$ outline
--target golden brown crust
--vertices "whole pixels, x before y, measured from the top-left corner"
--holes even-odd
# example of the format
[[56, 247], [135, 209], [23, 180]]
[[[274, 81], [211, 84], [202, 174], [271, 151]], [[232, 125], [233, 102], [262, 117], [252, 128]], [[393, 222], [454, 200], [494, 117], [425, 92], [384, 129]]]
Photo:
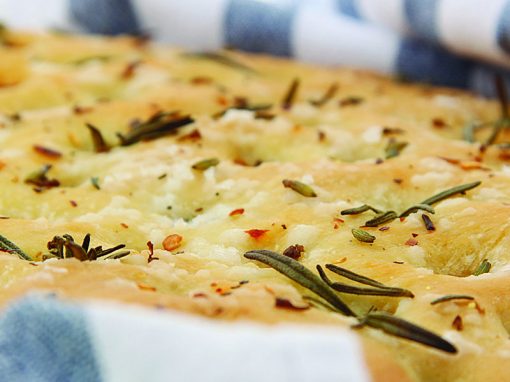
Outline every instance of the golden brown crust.
[[[355, 311], [364, 313], [373, 307], [408, 320], [443, 336], [459, 349], [458, 355], [450, 355], [367, 328], [357, 330], [374, 380], [433, 381], [505, 379], [508, 374], [510, 307], [508, 272], [509, 255], [510, 177], [506, 162], [510, 156], [506, 148], [492, 145], [482, 151], [479, 144], [462, 141], [463, 126], [472, 120], [491, 121], [498, 117], [498, 105], [459, 91], [398, 82], [358, 70], [317, 68], [274, 58], [228, 52], [224, 53], [256, 71], [234, 68], [203, 57], [188, 57], [180, 51], [149, 45], [128, 38], [104, 39], [73, 36], [11, 34], [4, 61], [0, 66], [1, 160], [0, 216], [0, 234], [13, 241], [35, 260], [31, 263], [6, 253], [0, 256], [0, 307], [33, 291], [58, 294], [59, 298], [77, 300], [101, 299], [179, 310], [226, 320], [249, 319], [267, 323], [298, 322], [350, 327], [355, 321], [323, 309], [306, 308], [305, 290], [275, 271], [243, 258], [244, 251], [264, 249], [281, 252], [293, 244], [305, 247], [299, 261], [311, 270], [318, 264], [333, 263], [386, 284], [411, 290], [415, 298], [340, 295]], [[429, 214], [436, 230], [428, 230], [421, 219], [421, 211], [374, 228], [362, 228], [376, 237], [373, 244], [358, 242], [350, 233], [375, 215], [371, 212], [347, 216], [339, 212], [366, 203], [379, 209], [400, 212], [442, 190], [478, 180], [482, 185], [434, 205], [435, 214]], [[57, 235], [70, 234], [78, 241], [90, 232], [93, 246], [110, 247], [124, 242], [132, 254], [119, 260], [79, 261], [75, 259], [40, 261], [48, 255], [47, 242]], [[180, 129], [177, 134], [122, 147], [115, 133], [127, 134], [134, 121], [145, 121], [159, 111], [190, 113], [196, 122]], [[45, 164], [53, 165], [47, 176], [60, 182], [58, 187], [38, 189], [24, 179]], [[100, 130], [111, 151], [96, 153], [86, 122]], [[281, 102], [293, 78], [301, 79], [295, 102], [289, 109], [280, 107]], [[307, 197], [281, 183], [284, 179], [301, 181], [312, 188], [317, 197]], [[451, 301], [431, 306], [433, 300], [448, 294], [469, 294], [475, 301]], [[333, 82], [338, 84], [337, 94], [321, 107], [308, 101], [320, 99]], [[396, 157], [384, 159], [389, 142], [407, 143]], [[263, 113], [244, 110], [223, 111], [228, 107], [243, 107], [271, 104]], [[490, 274], [472, 275], [484, 258], [493, 265]], [[192, 168], [197, 162], [216, 157], [220, 163], [204, 170]], [[490, 130], [481, 130], [476, 138], [483, 141]], [[506, 142], [509, 133], [505, 129], [497, 142]], [[150, 254], [147, 241], [154, 243], [154, 253]]]

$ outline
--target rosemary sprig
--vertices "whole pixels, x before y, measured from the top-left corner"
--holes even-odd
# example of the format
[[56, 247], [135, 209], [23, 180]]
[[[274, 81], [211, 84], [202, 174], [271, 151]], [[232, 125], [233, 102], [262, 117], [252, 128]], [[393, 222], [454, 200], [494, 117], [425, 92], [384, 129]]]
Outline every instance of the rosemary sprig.
[[436, 299], [430, 302], [431, 305], [434, 305], [449, 301], [458, 300], [470, 300], [470, 301], [474, 300], [474, 297], [467, 295], [453, 294], [451, 295], [446, 295]]
[[[328, 284], [331, 288], [339, 292], [343, 293], [359, 295], [385, 296], [390, 297], [408, 297], [413, 298], [414, 294], [410, 291], [402, 288], [392, 287], [388, 287], [376, 282], [378, 285], [372, 288], [358, 287], [352, 285], [336, 282], [332, 282], [327, 276], [325, 272], [319, 264], [316, 267], [322, 280]], [[367, 279], [373, 282], [374, 280]]]
[[[443, 191], [417, 204], [410, 207], [400, 214], [398, 217], [402, 218], [421, 210], [434, 214], [435, 212], [432, 205], [459, 193], [463, 193], [480, 185], [482, 181], [479, 181], [457, 186]], [[378, 214], [372, 219], [366, 221], [364, 225], [367, 227], [376, 227], [397, 218], [395, 211], [382, 211], [366, 204], [361, 206], [341, 211], [341, 215], [353, 215], [362, 213], [371, 210]], [[427, 230], [435, 230], [433, 223], [427, 215], [422, 215], [423, 220]]]
[[352, 234], [358, 241], [366, 243], [373, 243], [376, 239], [377, 238], [366, 231], [359, 229], [355, 228], [351, 230]]
[[125, 248], [123, 243], [108, 249], [104, 249], [100, 246], [89, 248], [90, 244], [90, 234], [86, 234], [81, 245], [75, 242], [72, 236], [68, 234], [65, 234], [61, 236], [55, 236], [51, 241], [47, 243], [47, 247], [50, 253], [50, 257], [55, 257], [61, 259], [69, 258], [73, 257], [81, 261], [90, 261], [100, 259], [117, 259], [125, 256], [129, 254], [129, 251], [125, 251], [114, 253], [120, 249]]
[[414, 213], [420, 210], [422, 210], [428, 212], [432, 214], [435, 214], [435, 210], [430, 205], [426, 204], [417, 204], [410, 207], [400, 214], [399, 217], [406, 217], [412, 213]]
[[199, 171], [204, 171], [210, 168], [210, 167], [214, 167], [218, 165], [220, 163], [218, 159], [216, 158], [208, 158], [210, 159], [206, 159], [199, 161], [192, 165], [192, 169]]
[[95, 152], [98, 153], [102, 153], [107, 152], [110, 150], [110, 146], [107, 144], [102, 135], [102, 134], [98, 128], [93, 125], [89, 123], [86, 123], [86, 127], [88, 128], [91, 135], [92, 140]]
[[467, 142], [473, 143], [476, 141], [475, 136], [476, 131], [485, 127], [492, 127], [491, 133], [482, 146], [488, 146], [495, 143], [502, 130], [506, 128], [510, 127], [510, 116], [508, 110], [508, 96], [504, 79], [501, 75], [497, 74], [494, 77], [494, 86], [500, 106], [500, 117], [495, 121], [479, 123], [475, 122], [468, 122], [463, 130], [463, 137]]
[[478, 266], [473, 273], [474, 276], [478, 276], [482, 274], [487, 273], [489, 272], [492, 266], [492, 264], [486, 259], [484, 259]]
[[151, 140], [165, 136], [175, 134], [179, 128], [194, 122], [194, 119], [189, 116], [190, 115], [181, 116], [179, 112], [159, 112], [145, 121], [133, 127], [131, 131], [124, 135], [120, 133], [117, 133], [123, 147], [142, 141]]
[[256, 260], [270, 266], [287, 277], [321, 297], [334, 307], [336, 311], [348, 316], [356, 316], [354, 312], [345, 304], [327, 284], [296, 260], [269, 250], [255, 250], [244, 253], [244, 257], [252, 260]]
[[485, 143], [485, 145], [489, 145], [493, 144], [496, 140], [502, 129], [506, 127], [510, 127], [510, 117], [508, 111], [508, 97], [504, 80], [502, 76], [498, 74], [495, 77], [495, 86], [500, 106], [500, 111], [501, 115], [500, 119], [496, 121], [493, 125], [493, 130], [488, 138]]
[[[375, 313], [371, 310], [363, 316], [356, 315], [337, 295], [335, 291], [326, 283], [297, 261], [293, 259], [268, 250], [255, 250], [244, 253], [244, 257], [261, 262], [271, 267], [324, 299], [325, 301], [309, 296], [303, 296], [306, 300], [334, 312], [355, 317], [359, 323], [353, 327], [358, 328], [366, 326], [381, 330], [390, 335], [406, 339], [450, 353], [456, 353], [457, 349], [450, 343], [439, 336], [425, 329], [403, 319], [384, 313]], [[328, 263], [326, 267], [353, 280], [380, 288], [386, 287], [384, 285], [376, 281]]]
[[322, 97], [316, 100], [313, 100], [309, 101], [313, 106], [320, 107], [324, 105], [334, 97], [337, 92], [339, 87], [337, 83], [332, 83], [334, 84], [331, 84]]
[[289, 188], [298, 193], [306, 197], [317, 197], [317, 195], [314, 190], [310, 186], [299, 181], [295, 180], [284, 179], [282, 182], [285, 188]]
[[397, 215], [395, 211], [385, 211], [387, 212], [382, 212], [375, 216], [374, 218], [367, 221], [363, 224], [367, 227], [376, 227], [380, 225], [393, 220], [397, 218]]
[[243, 63], [222, 52], [186, 52], [181, 55], [186, 58], [197, 59], [203, 59], [208, 60], [227, 67], [253, 74], [257, 74], [257, 71]]
[[463, 193], [476, 187], [480, 185], [482, 181], [478, 181], [474, 182], [461, 185], [448, 189], [430, 197], [421, 202], [420, 205], [432, 205], [450, 197], [460, 193]]
[[347, 209], [341, 211], [341, 215], [353, 215], [358, 214], [371, 210], [376, 213], [378, 214], [384, 212], [371, 206], [366, 204], [362, 204], [364, 205], [358, 207]]
[[5, 236], [0, 235], [0, 250], [1, 252], [5, 252], [13, 254], [16, 254], [19, 258], [23, 260], [32, 261], [32, 258], [11, 241], [4, 237]]
[[56, 179], [51, 179], [46, 176], [52, 167], [52, 164], [44, 164], [40, 169], [35, 171], [28, 175], [25, 179], [25, 183], [35, 185], [33, 186], [37, 186], [33, 189], [39, 192], [51, 188], [60, 186], [60, 182]]
[[281, 105], [282, 109], [288, 110], [292, 108], [294, 102], [297, 95], [298, 87], [299, 89], [300, 82], [299, 78], [294, 78], [291, 83], [283, 99], [282, 100]]
[[449, 342], [434, 333], [403, 319], [385, 313], [377, 312], [370, 312], [362, 319], [357, 327], [369, 326], [383, 331], [388, 334], [403, 338], [429, 346], [448, 353], [457, 353], [456, 347]]

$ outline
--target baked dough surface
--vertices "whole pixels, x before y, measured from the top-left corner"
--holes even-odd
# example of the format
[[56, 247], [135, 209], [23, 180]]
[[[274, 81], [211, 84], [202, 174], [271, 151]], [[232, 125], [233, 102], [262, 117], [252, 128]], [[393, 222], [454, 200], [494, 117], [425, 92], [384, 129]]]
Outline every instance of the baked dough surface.
[[[355, 70], [318, 68], [279, 59], [228, 52], [223, 53], [254, 70], [232, 67], [213, 59], [186, 55], [181, 51], [126, 38], [113, 39], [52, 34], [36, 35], [6, 32], [0, 65], [0, 183], [0, 233], [28, 253], [34, 261], [21, 260], [12, 253], [0, 254], [0, 307], [28, 293], [55, 293], [59, 298], [74, 300], [103, 299], [190, 312], [225, 320], [249, 319], [267, 323], [300, 322], [350, 327], [355, 321], [320, 308], [292, 309], [274, 305], [278, 297], [297, 307], [307, 306], [304, 289], [273, 269], [242, 257], [249, 250], [266, 249], [281, 253], [295, 243], [305, 247], [299, 262], [314, 271], [316, 264], [336, 264], [389, 285], [412, 290], [414, 298], [339, 295], [354, 309], [365, 312], [372, 306], [408, 320], [437, 333], [457, 346], [458, 354], [451, 355], [368, 328], [358, 330], [374, 380], [451, 381], [509, 380], [510, 370], [510, 235], [510, 152], [497, 144], [480, 151], [480, 144], [462, 141], [462, 131], [467, 122], [497, 120], [499, 105], [462, 92], [402, 82]], [[379, 209], [400, 212], [442, 190], [474, 181], [483, 182], [477, 188], [437, 203], [432, 218], [436, 231], [428, 231], [422, 221], [423, 210], [374, 228], [362, 228], [377, 238], [372, 244], [357, 241], [350, 232], [374, 216], [372, 212], [342, 217], [340, 211], [367, 203]], [[132, 254], [117, 260], [79, 261], [75, 259], [42, 259], [48, 254], [47, 243], [56, 235], [70, 234], [79, 242], [90, 232], [93, 246], [111, 247], [123, 242]], [[189, 113], [196, 121], [179, 129], [176, 134], [121, 147], [116, 133], [126, 134], [135, 120], [144, 121], [161, 111]], [[41, 190], [24, 180], [47, 163], [52, 166], [46, 176], [59, 181], [60, 186]], [[96, 126], [112, 149], [103, 153], [96, 153], [86, 123]], [[317, 197], [306, 197], [282, 185], [284, 179], [298, 180], [312, 187]], [[293, 78], [301, 80], [291, 108], [282, 108], [280, 104]], [[250, 105], [272, 104], [265, 116], [249, 110], [223, 110], [246, 102]], [[391, 139], [408, 144], [396, 157], [385, 159], [385, 149]], [[451, 294], [471, 295], [475, 301], [452, 301], [431, 305], [432, 300]], [[309, 101], [320, 99], [334, 82], [339, 90], [325, 105], [315, 106]], [[219, 164], [202, 171], [191, 168], [195, 163], [217, 157]], [[492, 265], [489, 274], [472, 275], [484, 259]], [[183, 239], [174, 247], [162, 244], [170, 234]], [[510, 134], [503, 130], [498, 142], [507, 141]], [[148, 241], [155, 246], [149, 263]], [[265, 230], [257, 238], [251, 230]], [[57, 151], [50, 155], [39, 147]], [[97, 177], [98, 190], [90, 180]]]

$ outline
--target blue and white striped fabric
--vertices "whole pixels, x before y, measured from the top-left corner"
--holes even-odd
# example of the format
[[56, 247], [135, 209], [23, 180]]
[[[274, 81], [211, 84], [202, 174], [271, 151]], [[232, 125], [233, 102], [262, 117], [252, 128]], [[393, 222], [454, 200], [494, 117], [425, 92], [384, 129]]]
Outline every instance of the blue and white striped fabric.
[[314, 328], [291, 326], [268, 327], [245, 323], [239, 324], [224, 324], [185, 315], [125, 306], [121, 307], [100, 303], [73, 305], [52, 298], [32, 297], [16, 303], [0, 316], [0, 382], [7, 382], [168, 382], [218, 381], [225, 382], [283, 382], [369, 382], [370, 378], [362, 357], [360, 345], [355, 335], [345, 330], [330, 328]]
[[455, 87], [471, 89], [486, 95], [493, 94], [492, 80], [494, 73], [501, 73], [510, 84], [510, 0], [185, 0], [34, 0], [0, 0], [0, 17], [13, 26], [46, 28], [54, 26], [94, 33], [116, 34], [148, 32], [158, 40], [198, 50], [211, 50], [228, 46], [252, 52], [260, 52], [293, 57], [304, 61], [332, 65], [345, 65], [398, 75], [408, 79]]

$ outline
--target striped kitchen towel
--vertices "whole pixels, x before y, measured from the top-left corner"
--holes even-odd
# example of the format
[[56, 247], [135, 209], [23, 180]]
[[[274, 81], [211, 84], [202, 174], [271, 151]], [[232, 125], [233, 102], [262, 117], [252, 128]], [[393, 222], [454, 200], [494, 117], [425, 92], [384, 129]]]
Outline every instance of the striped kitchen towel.
[[302, 382], [369, 382], [370, 378], [363, 359], [361, 347], [355, 334], [341, 329], [294, 326], [264, 326], [246, 323], [221, 323], [187, 315], [127, 306], [121, 307], [98, 302], [77, 305], [61, 302], [53, 297], [27, 297], [15, 303], [0, 316], [0, 382], [138, 382], [142, 381], [161, 382], [219, 381], [224, 382], [279, 382], [283, 381]]
[[148, 33], [158, 40], [196, 50], [214, 50], [227, 46], [247, 51], [294, 57], [302, 61], [331, 65], [346, 65], [395, 75], [412, 80], [474, 90], [485, 95], [494, 95], [493, 79], [495, 73], [502, 74], [510, 84], [510, 0], [185, 0], [47, 0], [43, 2], [36, 0], [0, 0], [0, 18], [15, 27], [45, 28], [55, 27], [101, 34], [131, 34]]

